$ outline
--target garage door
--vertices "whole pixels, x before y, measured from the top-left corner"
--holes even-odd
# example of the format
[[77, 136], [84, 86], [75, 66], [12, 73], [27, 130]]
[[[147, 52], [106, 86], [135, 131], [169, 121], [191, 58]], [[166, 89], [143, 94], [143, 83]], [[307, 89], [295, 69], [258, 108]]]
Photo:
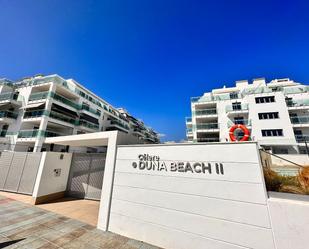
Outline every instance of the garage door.
[[106, 153], [74, 153], [72, 159], [70, 173], [67, 190], [69, 195], [73, 197], [89, 199], [100, 200], [103, 181]]

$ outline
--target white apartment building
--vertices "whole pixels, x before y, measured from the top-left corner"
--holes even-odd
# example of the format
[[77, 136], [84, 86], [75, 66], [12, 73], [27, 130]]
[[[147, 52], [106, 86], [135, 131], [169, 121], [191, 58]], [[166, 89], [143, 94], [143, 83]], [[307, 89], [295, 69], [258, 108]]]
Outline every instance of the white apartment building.
[[141, 121], [133, 117], [124, 109], [117, 109], [84, 87], [73, 79], [64, 79], [57, 75], [52, 75], [46, 76], [38, 75], [15, 82], [5, 79], [0, 79], [0, 143], [10, 145], [10, 149], [18, 151], [31, 151], [68, 150], [68, 148], [56, 148], [52, 145], [44, 144], [45, 138], [50, 137], [88, 133], [102, 131], [118, 130], [137, 137], [145, 143], [159, 143], [158, 135], [155, 131], [148, 127]]
[[[277, 154], [296, 153], [307, 153], [306, 148], [306, 141], [309, 141], [309, 86], [295, 82], [287, 78], [271, 80], [268, 84], [263, 77], [254, 80], [251, 84], [246, 80], [236, 81], [235, 87], [225, 87], [207, 92], [203, 96], [191, 98], [191, 107], [192, 117], [186, 118], [186, 133], [188, 141], [199, 142], [222, 142], [230, 141], [229, 134], [230, 127], [236, 124], [243, 124], [249, 129], [250, 133], [249, 141], [258, 141], [261, 146]], [[236, 136], [240, 137], [244, 134], [236, 130]]]

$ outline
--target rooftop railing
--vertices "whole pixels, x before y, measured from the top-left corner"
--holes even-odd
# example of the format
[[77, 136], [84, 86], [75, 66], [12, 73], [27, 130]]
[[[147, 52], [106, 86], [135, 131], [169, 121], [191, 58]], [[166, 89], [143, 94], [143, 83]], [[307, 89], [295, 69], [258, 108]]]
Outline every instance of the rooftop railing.
[[290, 117], [291, 123], [294, 124], [309, 124], [309, 116], [297, 116], [293, 117]]

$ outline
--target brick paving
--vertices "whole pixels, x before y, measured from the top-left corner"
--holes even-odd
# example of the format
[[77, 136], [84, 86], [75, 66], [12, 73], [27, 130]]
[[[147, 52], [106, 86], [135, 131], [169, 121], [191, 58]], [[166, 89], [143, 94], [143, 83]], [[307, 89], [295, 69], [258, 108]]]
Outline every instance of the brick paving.
[[[66, 249], [97, 249], [101, 248], [108, 249], [160, 249], [160, 248], [138, 241], [127, 238], [113, 233], [100, 231], [93, 226], [74, 219], [69, 218], [19, 201], [0, 195], [0, 248], [11, 249], [15, 248], [26, 249], [57, 249], [61, 248]], [[8, 244], [15, 241], [18, 243]]]

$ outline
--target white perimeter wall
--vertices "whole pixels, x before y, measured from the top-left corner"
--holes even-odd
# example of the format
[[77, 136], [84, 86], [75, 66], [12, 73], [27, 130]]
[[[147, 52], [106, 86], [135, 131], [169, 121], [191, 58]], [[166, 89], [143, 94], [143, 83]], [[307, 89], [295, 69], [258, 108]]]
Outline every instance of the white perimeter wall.
[[[43, 152], [42, 155], [37, 177], [33, 193], [33, 197], [38, 197], [55, 193], [61, 192], [66, 190], [69, 173], [70, 169], [72, 154], [70, 153], [47, 152]], [[61, 169], [61, 173], [60, 176], [55, 176], [54, 169]], [[60, 158], [61, 155], [63, 155], [63, 159]]]
[[[206, 249], [236, 249], [244, 248], [267, 249], [275, 248], [267, 203], [267, 197], [259, 159], [257, 145], [253, 143], [243, 143], [239, 144], [189, 144], [167, 145], [133, 146], [122, 146], [118, 147], [109, 219], [108, 230], [132, 238], [170, 249]], [[182, 162], [199, 162], [212, 163], [212, 173], [170, 172], [170, 162]], [[132, 166], [132, 162], [138, 162], [139, 154], [147, 154], [160, 157], [160, 161], [165, 161], [168, 171], [140, 170]], [[222, 163], [224, 168], [224, 174], [216, 174], [215, 163]], [[108, 214], [106, 207], [101, 206], [100, 213]], [[100, 219], [108, 219], [106, 215], [100, 215]]]
[[309, 234], [309, 200], [308, 196], [295, 195], [291, 194], [277, 193], [271, 193], [269, 200], [268, 200], [271, 217], [276, 245], [278, 249], [304, 249], [309, 248], [308, 236]]

